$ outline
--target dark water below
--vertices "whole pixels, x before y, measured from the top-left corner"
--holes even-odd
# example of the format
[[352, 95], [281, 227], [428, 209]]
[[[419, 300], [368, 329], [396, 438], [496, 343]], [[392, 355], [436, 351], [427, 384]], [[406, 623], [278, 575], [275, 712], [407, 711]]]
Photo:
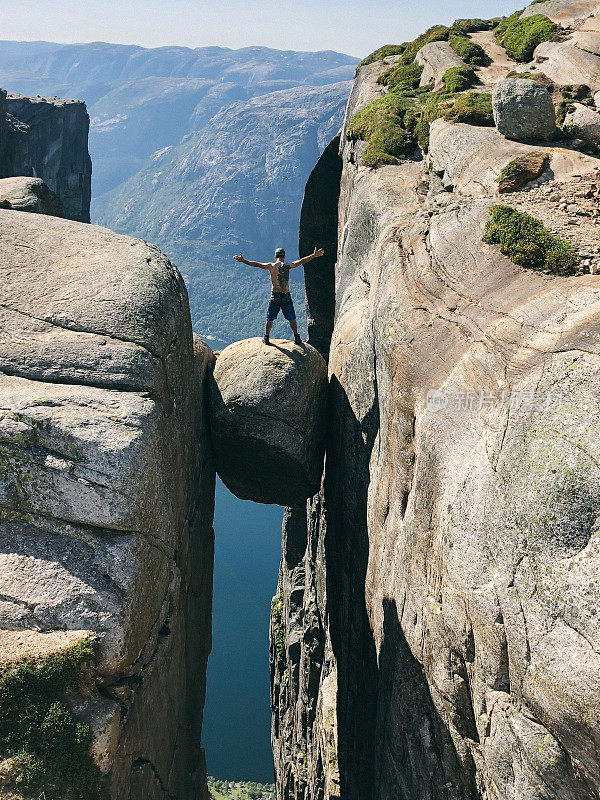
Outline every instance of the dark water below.
[[213, 612], [213, 647], [208, 666], [206, 703], [204, 712], [203, 745], [206, 751], [208, 773], [220, 779], [273, 782], [273, 770], [270, 743], [270, 705], [268, 643], [270, 603], [276, 589], [281, 547], [282, 508], [237, 500], [217, 478], [215, 517], [215, 558]]

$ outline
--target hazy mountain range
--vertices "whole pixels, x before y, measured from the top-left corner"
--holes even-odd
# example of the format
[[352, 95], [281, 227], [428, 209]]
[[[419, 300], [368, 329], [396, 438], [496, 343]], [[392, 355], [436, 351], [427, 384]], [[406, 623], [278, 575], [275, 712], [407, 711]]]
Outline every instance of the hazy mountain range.
[[[293, 257], [297, 252], [298, 217], [304, 184], [321, 151], [339, 128], [357, 59], [333, 52], [286, 52], [257, 47], [240, 49], [164, 47], [155, 49], [99, 43], [66, 46], [43, 42], [0, 42], [0, 87], [26, 94], [76, 97], [87, 102], [91, 120], [90, 150], [94, 167], [92, 221], [155, 242], [180, 266], [188, 282], [195, 330], [226, 342], [259, 332], [265, 312], [265, 276], [230, 260], [236, 250], [261, 261], [271, 257], [274, 246], [284, 246]], [[302, 294], [296, 275], [298, 302]]]

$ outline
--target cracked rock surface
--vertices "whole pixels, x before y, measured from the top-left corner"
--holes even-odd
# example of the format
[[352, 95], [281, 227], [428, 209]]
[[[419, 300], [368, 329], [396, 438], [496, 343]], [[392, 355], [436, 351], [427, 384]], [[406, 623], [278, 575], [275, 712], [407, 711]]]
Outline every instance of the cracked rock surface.
[[0, 310], [0, 606], [0, 648], [15, 657], [47, 653], [53, 642], [89, 631], [99, 636], [98, 695], [72, 702], [75, 714], [90, 724], [95, 734], [93, 750], [112, 800], [152, 798], [207, 798], [200, 739], [206, 662], [210, 645], [214, 479], [203, 399], [213, 356], [207, 345], [193, 339], [186, 290], [179, 273], [158, 250], [138, 241], [78, 222], [0, 210], [1, 295]]

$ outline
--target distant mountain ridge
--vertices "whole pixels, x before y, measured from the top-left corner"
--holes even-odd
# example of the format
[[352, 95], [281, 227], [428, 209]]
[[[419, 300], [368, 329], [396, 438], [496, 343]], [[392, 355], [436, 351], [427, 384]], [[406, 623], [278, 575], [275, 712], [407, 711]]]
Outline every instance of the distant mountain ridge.
[[85, 99], [91, 117], [90, 148], [93, 165], [92, 221], [158, 243], [186, 274], [196, 331], [227, 342], [256, 332], [264, 313], [264, 276], [234, 266], [229, 257], [236, 248], [255, 258], [267, 259], [276, 243], [295, 253], [301, 198], [306, 179], [328, 141], [339, 129], [357, 59], [331, 51], [315, 52], [280, 51], [258, 46], [240, 49], [167, 47], [156, 48], [100, 43], [65, 45], [42, 42], [0, 42], [0, 86], [23, 93]]

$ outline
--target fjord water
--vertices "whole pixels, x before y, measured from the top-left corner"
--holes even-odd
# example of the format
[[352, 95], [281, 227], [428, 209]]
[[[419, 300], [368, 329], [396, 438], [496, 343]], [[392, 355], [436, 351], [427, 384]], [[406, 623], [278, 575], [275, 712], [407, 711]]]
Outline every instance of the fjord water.
[[271, 597], [275, 594], [280, 556], [282, 509], [277, 506], [262, 505], [237, 499], [217, 480], [215, 503], [215, 557], [213, 603], [213, 647], [208, 666], [206, 703], [204, 712], [203, 739], [209, 774], [222, 779], [273, 782], [272, 754], [270, 744], [270, 702], [268, 650], [268, 634]]

